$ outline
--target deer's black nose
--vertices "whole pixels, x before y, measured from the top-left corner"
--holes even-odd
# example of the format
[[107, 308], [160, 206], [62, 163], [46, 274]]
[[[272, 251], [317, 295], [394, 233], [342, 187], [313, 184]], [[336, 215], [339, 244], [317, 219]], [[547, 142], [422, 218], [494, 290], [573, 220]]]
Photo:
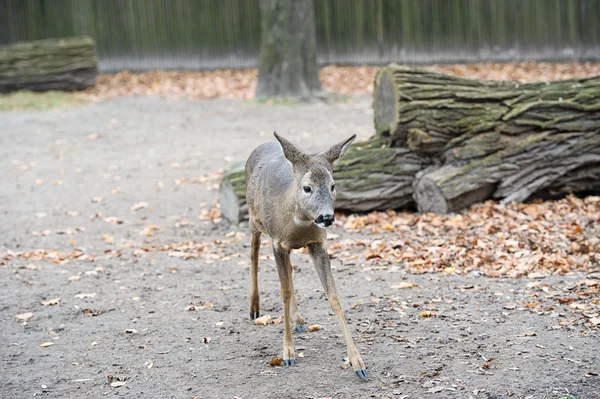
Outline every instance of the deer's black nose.
[[332, 214], [321, 214], [315, 219], [315, 223], [320, 224], [322, 224], [328, 227], [332, 225], [335, 219], [334, 215]]

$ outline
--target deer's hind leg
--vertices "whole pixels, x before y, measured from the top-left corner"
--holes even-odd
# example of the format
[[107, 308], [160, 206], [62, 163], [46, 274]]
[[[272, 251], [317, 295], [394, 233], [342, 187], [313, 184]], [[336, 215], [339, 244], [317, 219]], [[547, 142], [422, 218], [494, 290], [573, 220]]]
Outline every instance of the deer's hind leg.
[[255, 319], [259, 317], [260, 313], [260, 309], [259, 302], [260, 302], [258, 286], [258, 260], [261, 241], [261, 231], [253, 231], [251, 241], [251, 265], [252, 280], [250, 300], [250, 318]]

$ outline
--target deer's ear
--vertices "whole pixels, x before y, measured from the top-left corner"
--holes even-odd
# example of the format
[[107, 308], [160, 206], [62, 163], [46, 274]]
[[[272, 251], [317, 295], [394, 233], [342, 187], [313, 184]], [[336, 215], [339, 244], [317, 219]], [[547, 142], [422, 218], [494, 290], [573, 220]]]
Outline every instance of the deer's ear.
[[281, 145], [285, 158], [293, 165], [298, 165], [307, 163], [309, 161], [310, 157], [292, 143], [286, 139], [280, 136], [275, 132], [274, 133], [275, 137]]
[[329, 163], [333, 165], [339, 161], [356, 137], [355, 133], [349, 138], [333, 146], [323, 153], [319, 154], [321, 156], [325, 158]]

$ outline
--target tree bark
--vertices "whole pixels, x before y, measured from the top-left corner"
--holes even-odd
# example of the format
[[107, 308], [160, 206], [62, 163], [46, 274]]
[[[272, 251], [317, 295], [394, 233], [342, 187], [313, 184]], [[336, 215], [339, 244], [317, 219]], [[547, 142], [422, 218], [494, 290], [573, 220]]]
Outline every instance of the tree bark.
[[259, 72], [256, 97], [280, 97], [309, 98], [322, 91], [319, 79], [316, 57], [316, 21], [313, 0], [260, 0], [261, 20], [261, 43], [259, 61]]
[[556, 191], [586, 191], [600, 189], [598, 170], [600, 166], [600, 77], [544, 83], [521, 84], [514, 82], [483, 82], [450, 76], [428, 71], [392, 65], [381, 70], [377, 75], [374, 94], [375, 126], [378, 135], [390, 138], [393, 146], [401, 147], [430, 158], [435, 166], [420, 172], [415, 181], [414, 199], [420, 211], [451, 212], [488, 198], [500, 199], [504, 202], [523, 201], [533, 195]]
[[0, 46], [0, 92], [4, 93], [19, 90], [45, 91], [50, 90], [64, 90], [68, 91], [84, 89], [94, 85], [97, 73], [97, 64], [95, 44], [91, 38], [85, 37], [75, 37], [63, 39], [51, 39], [28, 42], [23, 42], [5, 46]]
[[[390, 140], [385, 138], [373, 137], [366, 142], [353, 144], [335, 167], [333, 173], [337, 190], [336, 210], [355, 212], [364, 212], [377, 209], [382, 210], [410, 207], [413, 202], [413, 186], [416, 173], [428, 166], [428, 160], [416, 154], [405, 148], [394, 148], [390, 146]], [[231, 222], [237, 223], [248, 218], [245, 196], [245, 178], [243, 165], [236, 165], [224, 173], [219, 195], [222, 215]]]

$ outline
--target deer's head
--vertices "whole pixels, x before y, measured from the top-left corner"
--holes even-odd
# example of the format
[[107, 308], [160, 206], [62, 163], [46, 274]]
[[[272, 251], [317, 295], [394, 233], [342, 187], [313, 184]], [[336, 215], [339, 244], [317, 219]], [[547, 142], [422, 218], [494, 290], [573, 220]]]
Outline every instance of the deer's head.
[[330, 227], [334, 221], [334, 211], [336, 195], [335, 184], [332, 174], [333, 166], [342, 156], [356, 137], [355, 135], [333, 146], [326, 151], [313, 156], [308, 155], [289, 141], [275, 133], [275, 137], [280, 143], [286, 158], [292, 166], [294, 177], [296, 204], [295, 213], [301, 216], [301, 221], [311, 221], [321, 228]]

